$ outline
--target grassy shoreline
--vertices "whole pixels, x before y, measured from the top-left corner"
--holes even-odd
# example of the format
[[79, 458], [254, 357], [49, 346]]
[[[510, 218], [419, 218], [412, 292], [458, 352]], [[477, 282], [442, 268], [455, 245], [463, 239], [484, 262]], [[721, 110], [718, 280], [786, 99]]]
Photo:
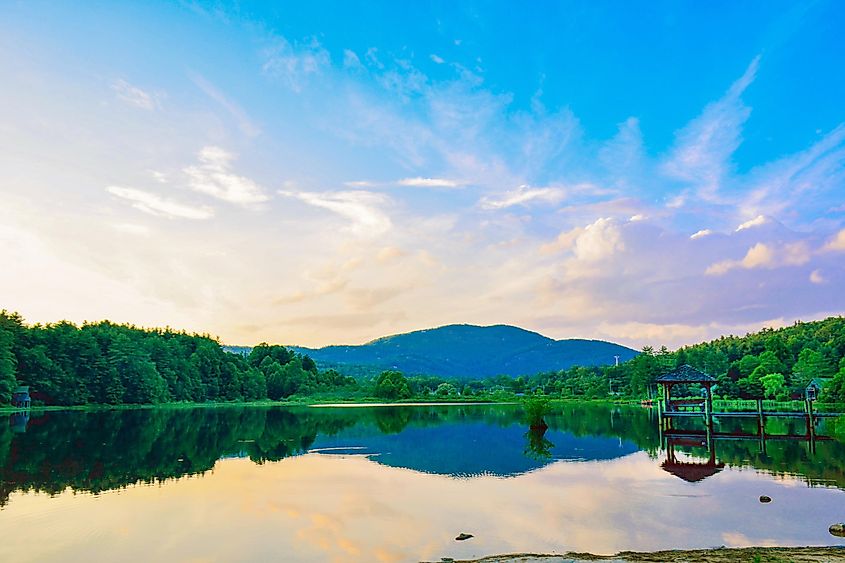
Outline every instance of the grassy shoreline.
[[[353, 397], [347, 398], [334, 396], [320, 397], [293, 397], [287, 400], [274, 401], [269, 399], [254, 401], [204, 402], [173, 402], [153, 404], [93, 404], [60, 406], [62, 405], [41, 405], [30, 407], [29, 412], [83, 411], [133, 410], [140, 409], [182, 409], [205, 408], [260, 407], [308, 406], [400, 406], [435, 405], [440, 406], [478, 404], [519, 404], [521, 397], [517, 396], [505, 397], [421, 397], [392, 401], [376, 397]], [[612, 398], [591, 398], [551, 398], [550, 403], [559, 405], [577, 403], [629, 406], [640, 405], [641, 399], [616, 397]], [[722, 407], [726, 410], [756, 410], [756, 401], [728, 400], [713, 400], [714, 408]], [[764, 401], [765, 410], [800, 410], [804, 403], [794, 401], [786, 402]], [[8, 406], [1, 406], [0, 414], [9, 414], [25, 410]], [[824, 412], [828, 407], [841, 407], [845, 405], [819, 404], [819, 411]]]
[[287, 406], [297, 404], [290, 402], [264, 400], [260, 401], [240, 402], [210, 402], [204, 403], [182, 402], [151, 404], [121, 404], [117, 405], [103, 404], [70, 405], [66, 406], [57, 405], [41, 406], [34, 406], [28, 409], [23, 409], [12, 407], [0, 407], [0, 414], [10, 414], [26, 410], [33, 413], [44, 412], [71, 411], [92, 412], [118, 410], [138, 410], [171, 409], [218, 408], [243, 407], [264, 407]]
[[8, 414], [25, 411], [34, 412], [78, 411], [87, 412], [118, 410], [133, 410], [213, 408], [250, 407], [282, 407], [305, 406], [388, 406], [442, 405], [481, 404], [516, 404], [512, 402], [479, 399], [449, 400], [414, 399], [390, 402], [380, 398], [372, 398], [367, 397], [346, 400], [335, 398], [318, 399], [312, 398], [306, 398], [281, 401], [265, 400], [253, 401], [207, 402], [200, 403], [192, 402], [178, 402], [151, 404], [120, 404], [116, 405], [106, 404], [66, 405], [44, 405], [34, 406], [28, 409], [22, 409], [8, 406], [0, 407], [0, 414]]

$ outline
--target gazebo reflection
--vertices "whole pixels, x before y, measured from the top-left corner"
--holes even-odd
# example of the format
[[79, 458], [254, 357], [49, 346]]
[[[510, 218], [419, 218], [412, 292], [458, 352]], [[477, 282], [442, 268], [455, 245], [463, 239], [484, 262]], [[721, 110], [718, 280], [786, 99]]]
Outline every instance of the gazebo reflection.
[[[661, 465], [662, 469], [690, 483], [699, 482], [719, 472], [724, 468], [725, 464], [717, 461], [714, 440], [666, 437], [666, 444], [667, 458]], [[702, 461], [693, 461], [679, 460], [676, 455], [675, 446], [686, 447], [707, 447], [709, 457]]]

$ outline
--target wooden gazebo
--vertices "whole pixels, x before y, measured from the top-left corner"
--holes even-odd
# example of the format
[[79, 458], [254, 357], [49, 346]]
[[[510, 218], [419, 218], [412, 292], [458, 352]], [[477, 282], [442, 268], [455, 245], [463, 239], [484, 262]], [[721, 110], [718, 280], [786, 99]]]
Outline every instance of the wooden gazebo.
[[[665, 412], [676, 412], [685, 407], [697, 407], [703, 412], [708, 414], [712, 412], [712, 387], [717, 383], [715, 378], [688, 365], [684, 364], [672, 371], [657, 378], [655, 382], [662, 387]], [[677, 385], [688, 385], [691, 384], [700, 384], [705, 391], [705, 396], [700, 399], [686, 399], [672, 400], [671, 396], [673, 387]]]

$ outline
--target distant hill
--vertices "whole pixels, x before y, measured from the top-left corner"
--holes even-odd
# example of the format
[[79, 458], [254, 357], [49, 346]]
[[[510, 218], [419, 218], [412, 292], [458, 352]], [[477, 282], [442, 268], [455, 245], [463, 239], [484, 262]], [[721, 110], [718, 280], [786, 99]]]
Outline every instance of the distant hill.
[[578, 365], [588, 366], [613, 364], [617, 354], [621, 363], [638, 355], [635, 350], [606, 341], [577, 339], [555, 340], [534, 332], [507, 325], [483, 326], [467, 325], [449, 325], [437, 328], [384, 337], [359, 346], [329, 346], [316, 349], [293, 347], [296, 351], [310, 355], [321, 368], [339, 368], [352, 375], [376, 372], [387, 369], [395, 369], [408, 374], [419, 374], [466, 379], [501, 375], [516, 376], [563, 369]]

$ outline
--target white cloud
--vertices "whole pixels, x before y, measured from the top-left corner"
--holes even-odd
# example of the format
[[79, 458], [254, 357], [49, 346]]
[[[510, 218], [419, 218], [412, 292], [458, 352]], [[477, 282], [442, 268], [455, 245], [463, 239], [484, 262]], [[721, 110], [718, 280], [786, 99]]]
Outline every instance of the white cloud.
[[591, 263], [597, 262], [612, 255], [618, 251], [624, 250], [625, 247], [620, 226], [611, 218], [600, 218], [585, 227], [577, 227], [563, 232], [552, 242], [542, 246], [540, 251], [544, 254], [549, 254], [571, 250], [575, 258], [580, 261]]
[[371, 187], [375, 186], [375, 183], [370, 181], [347, 181], [343, 183], [346, 186], [356, 188]]
[[823, 284], [827, 282], [827, 280], [819, 269], [811, 271], [809, 278], [810, 282], [814, 284]]
[[700, 116], [695, 119], [677, 133], [675, 146], [670, 155], [663, 165], [663, 170], [668, 176], [690, 183], [698, 192], [698, 196], [706, 200], [717, 199], [719, 191], [726, 176], [730, 169], [730, 157], [741, 142], [741, 128], [750, 115], [750, 109], [743, 104], [740, 97], [755, 78], [760, 57], [756, 57], [747, 68], [744, 74], [730, 88], [723, 98], [706, 106]]
[[832, 201], [839, 201], [839, 191], [845, 178], [845, 124], [840, 124], [807, 149], [756, 168], [738, 193], [736, 204], [745, 215], [750, 215], [763, 213], [773, 215], [788, 212], [795, 214], [815, 216], [828, 211]]
[[843, 229], [838, 232], [836, 236], [831, 239], [828, 243], [826, 243], [822, 250], [825, 251], [845, 251], [845, 229]]
[[216, 87], [201, 75], [194, 73], [189, 73], [189, 77], [194, 83], [201, 90], [209, 97], [225, 109], [235, 120], [242, 133], [249, 137], [255, 137], [261, 133], [260, 127], [256, 125], [241, 106], [227, 97]]
[[693, 240], [705, 237], [710, 235], [714, 232], [710, 229], [703, 229], [696, 232], [689, 237]]
[[412, 178], [405, 178], [398, 181], [397, 184], [402, 186], [411, 187], [447, 188], [453, 188], [460, 187], [461, 184], [452, 180], [441, 178], [414, 177]]
[[384, 64], [378, 59], [378, 49], [374, 47], [371, 47], [366, 50], [365, 57], [369, 65], [370, 65], [379, 69], [384, 69]]
[[578, 236], [584, 231], [584, 227], [577, 227], [570, 230], [561, 232], [553, 241], [543, 244], [540, 248], [540, 252], [543, 254], [553, 254], [569, 250], [573, 247]]
[[207, 206], [191, 206], [138, 189], [118, 186], [110, 186], [105, 189], [113, 195], [131, 202], [133, 207], [148, 214], [173, 218], [198, 219], [210, 219], [214, 214], [213, 209]]
[[742, 261], [742, 267], [749, 269], [759, 267], [768, 266], [772, 264], [774, 260], [774, 254], [771, 247], [762, 243], [758, 243], [749, 249]]
[[235, 156], [219, 147], [208, 146], [199, 151], [198, 158], [201, 164], [185, 168], [184, 172], [188, 177], [191, 189], [230, 203], [242, 205], [250, 205], [268, 201], [269, 197], [260, 186], [253, 181], [245, 177], [239, 176], [231, 172], [231, 163]]
[[355, 69], [362, 68], [363, 66], [359, 58], [355, 52], [349, 49], [344, 50], [343, 64], [344, 68], [351, 69]]
[[630, 222], [637, 222], [642, 221], [646, 219], [646, 216], [643, 214], [634, 214], [636, 215], [632, 215], [629, 219]]
[[439, 64], [443, 64], [445, 63], [444, 59], [439, 56], [435, 54], [430, 54], [430, 58], [434, 63]]
[[383, 248], [377, 253], [376, 257], [379, 263], [387, 263], [395, 261], [407, 255], [407, 252], [395, 246], [388, 246]]
[[643, 175], [646, 165], [646, 160], [642, 134], [638, 119], [631, 117], [618, 125], [618, 130], [615, 136], [598, 150], [598, 160], [609, 173], [605, 183], [621, 190], [634, 190], [639, 179]]
[[600, 218], [583, 229], [574, 242], [573, 252], [578, 259], [589, 262], [595, 262], [610, 256], [616, 252], [624, 249], [621, 232], [618, 225], [610, 218]]
[[532, 188], [527, 185], [522, 185], [517, 188], [506, 192], [497, 198], [484, 196], [479, 202], [481, 207], [485, 209], [503, 209], [518, 205], [526, 205], [532, 202], [536, 201], [554, 204], [560, 203], [566, 196], [565, 190], [556, 187]]
[[153, 170], [149, 170], [150, 175], [159, 183], [166, 184], [170, 180], [167, 174], [159, 171]]
[[762, 243], [758, 243], [749, 249], [742, 260], [726, 260], [713, 264], [706, 269], [705, 273], [708, 275], [722, 275], [734, 269], [741, 268], [749, 269], [769, 265], [773, 263], [773, 254], [770, 247]]
[[278, 191], [280, 195], [298, 199], [310, 205], [329, 210], [351, 221], [350, 231], [358, 235], [367, 236], [377, 236], [383, 234], [392, 228], [391, 218], [381, 209], [389, 200], [383, 195], [368, 191], [358, 190], [353, 191], [324, 192]]
[[697, 342], [706, 339], [707, 335], [712, 332], [712, 328], [707, 326], [695, 326], [673, 323], [658, 324], [631, 321], [627, 322], [615, 323], [602, 322], [598, 328], [598, 332], [605, 338], [615, 341], [623, 340], [634, 341], [658, 342], [662, 344], [670, 344], [678, 342]]
[[678, 194], [668, 198], [665, 205], [669, 209], [678, 209], [682, 207], [686, 204], [687, 200], [687, 194]]
[[130, 223], [118, 223], [111, 225], [115, 230], [129, 235], [148, 237], [151, 233], [149, 227], [142, 225]]
[[790, 243], [784, 244], [782, 248], [782, 261], [784, 265], [793, 266], [798, 266], [808, 263], [811, 259], [812, 252], [808, 244], [802, 240]]
[[761, 226], [769, 222], [768, 218], [763, 215], [758, 215], [758, 216], [741, 224], [736, 228], [736, 232], [756, 227]]
[[145, 91], [133, 85], [122, 79], [117, 79], [111, 83], [111, 88], [116, 94], [119, 99], [128, 104], [145, 110], [152, 111], [158, 108], [158, 102], [156, 96]]
[[[324, 49], [316, 39], [312, 39], [304, 44], [292, 45], [283, 37], [275, 37], [272, 46], [265, 51], [265, 60], [262, 69], [265, 73], [283, 80], [293, 91], [300, 92], [308, 79], [321, 73], [330, 65], [331, 60], [328, 51]], [[350, 60], [345, 54], [345, 61]]]

